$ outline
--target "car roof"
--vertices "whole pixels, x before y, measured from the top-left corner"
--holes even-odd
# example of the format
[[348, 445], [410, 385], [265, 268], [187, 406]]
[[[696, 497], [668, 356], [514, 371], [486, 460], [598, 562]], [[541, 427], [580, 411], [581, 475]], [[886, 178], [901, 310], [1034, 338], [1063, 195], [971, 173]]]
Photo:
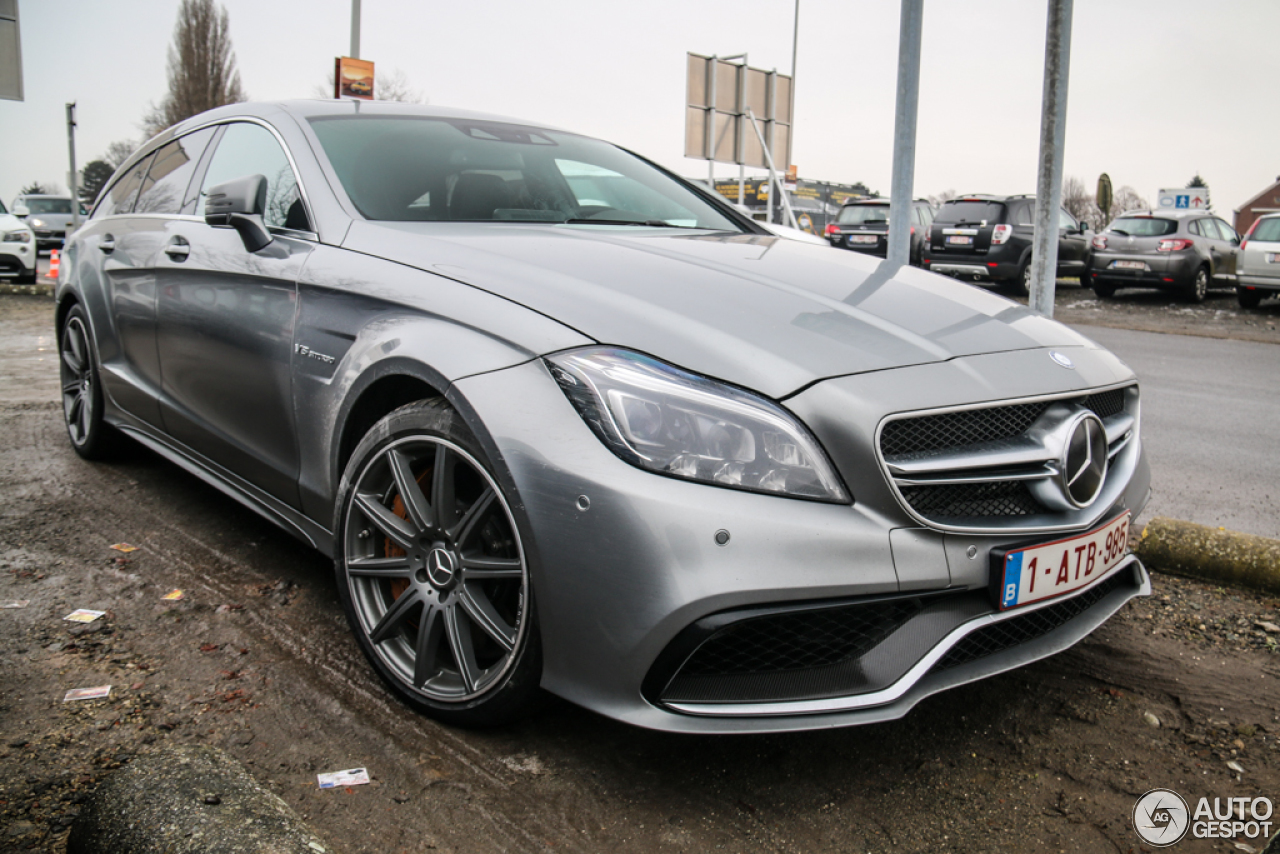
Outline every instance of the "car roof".
[[[872, 199], [866, 199], [846, 201], [841, 207], [847, 207], [863, 205], [886, 205], [891, 204], [891, 200], [887, 198], [876, 198]], [[913, 199], [911, 204], [931, 204], [925, 199]]]
[[1138, 209], [1123, 212], [1116, 217], [1162, 217], [1180, 219], [1192, 216], [1218, 216], [1213, 211], [1200, 209], [1192, 210]]

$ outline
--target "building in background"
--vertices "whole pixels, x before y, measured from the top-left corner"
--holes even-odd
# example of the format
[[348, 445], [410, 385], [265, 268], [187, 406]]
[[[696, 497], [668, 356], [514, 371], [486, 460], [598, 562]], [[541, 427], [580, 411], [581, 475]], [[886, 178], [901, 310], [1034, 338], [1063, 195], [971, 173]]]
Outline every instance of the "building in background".
[[1274, 183], [1251, 199], [1235, 211], [1235, 220], [1234, 225], [1239, 234], [1245, 234], [1261, 214], [1280, 212], [1280, 175]]

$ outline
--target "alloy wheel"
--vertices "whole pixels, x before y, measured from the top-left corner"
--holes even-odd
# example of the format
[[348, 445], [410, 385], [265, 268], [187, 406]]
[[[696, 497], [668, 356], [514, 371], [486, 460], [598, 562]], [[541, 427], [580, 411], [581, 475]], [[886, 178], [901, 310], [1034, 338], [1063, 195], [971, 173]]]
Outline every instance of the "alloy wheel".
[[492, 476], [466, 449], [442, 437], [422, 433], [401, 439], [382, 448], [362, 469], [353, 488], [344, 521], [344, 570], [355, 617], [374, 654], [406, 691], [435, 703], [466, 703], [501, 685], [517, 658], [528, 627], [528, 572], [523, 549], [510, 507]]
[[93, 387], [94, 379], [89, 341], [83, 322], [80, 317], [74, 316], [64, 326], [60, 349], [60, 372], [64, 417], [70, 437], [76, 446], [84, 445], [88, 441], [93, 421], [95, 396]]

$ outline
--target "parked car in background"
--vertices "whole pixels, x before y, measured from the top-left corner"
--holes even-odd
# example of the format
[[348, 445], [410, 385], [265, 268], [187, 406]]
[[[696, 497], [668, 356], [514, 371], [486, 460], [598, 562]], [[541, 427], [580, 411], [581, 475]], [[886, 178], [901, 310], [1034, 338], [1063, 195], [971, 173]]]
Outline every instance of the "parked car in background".
[[34, 284], [37, 276], [37, 250], [33, 233], [26, 223], [11, 214], [0, 212], [0, 281], [22, 284]]
[[1105, 230], [1093, 238], [1093, 253], [1088, 275], [1088, 283], [1100, 298], [1110, 298], [1121, 288], [1154, 288], [1177, 292], [1190, 302], [1200, 303], [1211, 288], [1235, 288], [1240, 239], [1234, 228], [1208, 211], [1139, 210], [1127, 212], [1113, 220]]
[[[126, 160], [68, 245], [55, 312], [65, 429], [78, 455], [100, 459], [128, 435], [333, 557], [338, 598], [369, 665], [408, 704], [450, 724], [495, 725], [528, 713], [542, 688], [619, 721], [661, 730], [708, 734], [803, 730], [898, 719], [929, 695], [1035, 661], [1077, 643], [1151, 583], [1138, 558], [1128, 553], [1128, 527], [1150, 496], [1137, 377], [1120, 359], [1073, 330], [1004, 299], [908, 267], [890, 271], [870, 257], [778, 238], [646, 159], [598, 139], [512, 119], [410, 104], [323, 100], [225, 106], [175, 124]], [[609, 177], [608, 200], [573, 176]]]
[[[66, 195], [48, 195], [24, 194], [15, 198], [13, 206], [14, 214], [26, 220], [34, 234], [40, 250], [61, 248], [67, 232], [73, 224], [72, 201], [71, 197]], [[81, 203], [79, 209], [81, 221], [88, 217], [88, 211]]]
[[[891, 202], [887, 199], [875, 199], [850, 202], [842, 206], [834, 221], [825, 227], [825, 236], [832, 246], [860, 252], [882, 258], [887, 257], [888, 245], [888, 228]], [[920, 266], [922, 245], [929, 226], [933, 222], [934, 208], [927, 200], [912, 200], [909, 220], [911, 227], [909, 261], [912, 265]]]
[[[922, 267], [932, 271], [985, 283], [1000, 284], [1020, 295], [1029, 294], [1036, 197], [1029, 195], [1001, 196], [968, 195], [944, 202], [938, 210], [923, 247]], [[1057, 276], [1080, 277], [1085, 274], [1089, 260], [1091, 231], [1086, 223], [1079, 222], [1064, 208], [1058, 212], [1058, 245]]]
[[1239, 304], [1244, 308], [1256, 308], [1264, 298], [1280, 295], [1280, 214], [1268, 214], [1258, 218], [1241, 241], [1237, 269], [1237, 293]]

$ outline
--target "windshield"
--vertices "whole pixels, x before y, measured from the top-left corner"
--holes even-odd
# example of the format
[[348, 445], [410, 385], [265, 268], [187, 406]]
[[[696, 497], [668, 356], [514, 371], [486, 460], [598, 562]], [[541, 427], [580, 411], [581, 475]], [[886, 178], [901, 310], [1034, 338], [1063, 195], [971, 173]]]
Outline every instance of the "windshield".
[[48, 198], [30, 198], [24, 201], [30, 214], [72, 214], [71, 199]]
[[1113, 233], [1130, 236], [1153, 237], [1176, 233], [1178, 224], [1175, 220], [1147, 217], [1121, 217], [1114, 220], [1107, 230]]
[[1280, 242], [1280, 218], [1268, 218], [1260, 221], [1254, 231], [1250, 239], [1262, 242]]
[[842, 208], [837, 217], [837, 222], [841, 224], [882, 223], [887, 224], [889, 217], [890, 207], [886, 205], [856, 205]]
[[398, 221], [484, 221], [643, 225], [740, 231], [744, 230], [712, 204], [656, 167], [608, 143], [567, 133], [486, 121], [408, 117], [343, 116], [311, 118], [312, 128], [352, 202], [367, 219]]

